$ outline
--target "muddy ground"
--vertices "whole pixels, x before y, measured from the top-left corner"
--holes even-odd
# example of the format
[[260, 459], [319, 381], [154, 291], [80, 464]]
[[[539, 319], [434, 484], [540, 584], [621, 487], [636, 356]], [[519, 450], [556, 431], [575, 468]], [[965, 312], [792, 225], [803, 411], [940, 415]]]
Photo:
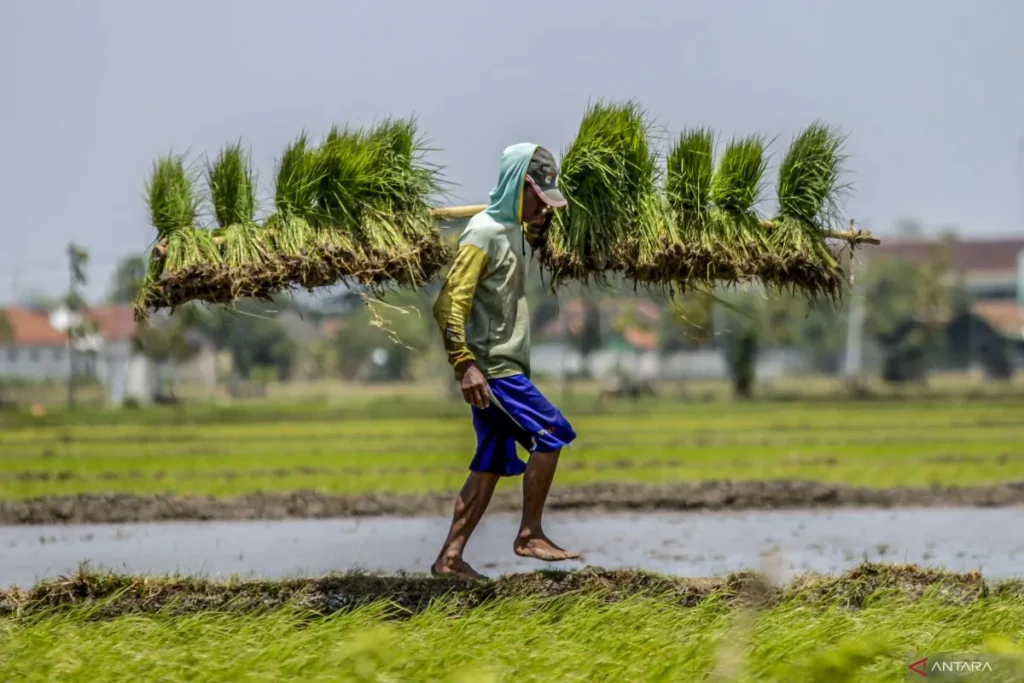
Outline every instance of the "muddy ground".
[[127, 614], [164, 613], [178, 615], [212, 611], [250, 613], [289, 606], [308, 612], [312, 616], [327, 614], [382, 600], [393, 603], [393, 617], [404, 618], [424, 610], [437, 598], [445, 598], [452, 612], [464, 611], [498, 599], [532, 597], [589, 596], [612, 601], [639, 595], [659, 596], [684, 608], [713, 597], [763, 608], [787, 599], [859, 609], [868, 597], [881, 589], [913, 601], [927, 594], [948, 603], [962, 605], [988, 597], [1024, 598], [1024, 583], [1019, 581], [989, 582], [976, 572], [956, 573], [922, 569], [911, 565], [888, 565], [865, 563], [839, 576], [804, 575], [780, 587], [754, 572], [736, 573], [719, 578], [699, 579], [672, 578], [631, 570], [610, 571], [596, 567], [571, 572], [542, 571], [510, 575], [483, 582], [433, 578], [417, 575], [381, 576], [354, 574], [277, 581], [253, 580], [218, 582], [189, 578], [136, 577], [107, 574], [85, 573], [44, 582], [26, 590], [16, 588], [0, 592], [0, 617], [27, 617], [55, 610], [90, 606], [93, 618], [111, 618]]
[[[713, 481], [659, 485], [605, 483], [554, 489], [550, 495], [548, 509], [580, 511], [661, 511], [873, 507], [1004, 507], [1024, 504], [1024, 480], [981, 486], [916, 488], [904, 487], [883, 489], [797, 480], [775, 480], [767, 481]], [[110, 523], [165, 521], [313, 519], [382, 516], [451, 515], [454, 493], [336, 495], [307, 490], [287, 493], [253, 493], [225, 500], [206, 496], [111, 494], [83, 494], [0, 501], [0, 525]], [[522, 495], [513, 489], [496, 492], [489, 510], [501, 512], [519, 511]]]
[[[653, 572], [678, 577], [703, 577], [755, 570], [769, 571], [781, 583], [805, 573], [838, 574], [867, 561], [913, 563], [921, 567], [964, 572], [978, 570], [991, 579], [1023, 578], [1024, 533], [1018, 531], [1020, 512], [1014, 508], [931, 508], [654, 512], [553, 512], [546, 515], [545, 528], [561, 545], [581, 553], [582, 558], [556, 564], [557, 569], [578, 569], [585, 566]], [[233, 576], [279, 580], [357, 570], [377, 574], [428, 571], [448, 530], [450, 515], [435, 516], [229, 521], [0, 526], [0, 585], [33, 585], [38, 581], [76, 573], [83, 567], [135, 575], [225, 578]], [[515, 554], [511, 548], [521, 522], [516, 512], [485, 515], [467, 550], [466, 560], [489, 577], [514, 574], [546, 566]]]

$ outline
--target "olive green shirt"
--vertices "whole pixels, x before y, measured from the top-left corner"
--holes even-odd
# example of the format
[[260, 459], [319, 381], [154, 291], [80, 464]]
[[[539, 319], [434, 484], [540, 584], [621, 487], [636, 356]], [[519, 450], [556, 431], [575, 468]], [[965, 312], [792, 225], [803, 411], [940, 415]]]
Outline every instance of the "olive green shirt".
[[538, 238], [532, 229], [525, 230], [517, 224], [507, 225], [498, 222], [487, 213], [482, 211], [471, 219], [460, 237], [456, 256], [433, 309], [435, 319], [441, 331], [449, 361], [458, 372], [466, 362], [474, 361], [486, 378], [498, 378], [516, 375], [530, 375], [530, 325], [525, 289], [526, 244], [535, 245]]

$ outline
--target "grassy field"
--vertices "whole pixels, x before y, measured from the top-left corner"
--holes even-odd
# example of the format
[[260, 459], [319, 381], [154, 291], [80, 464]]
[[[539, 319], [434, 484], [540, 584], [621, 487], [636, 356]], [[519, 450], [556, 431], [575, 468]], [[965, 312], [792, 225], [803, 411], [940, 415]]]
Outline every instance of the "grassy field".
[[[698, 590], [683, 588], [662, 595], [642, 576], [620, 591], [612, 578], [598, 582], [616, 598], [596, 590], [501, 592], [502, 581], [549, 582], [534, 574], [498, 578], [495, 597], [469, 606], [457, 591], [433, 600], [423, 609], [396, 608], [408, 590], [379, 591], [377, 597], [343, 592], [331, 603], [352, 608], [313, 614], [306, 603], [284, 598], [288, 582], [265, 582], [245, 610], [219, 603], [216, 591], [167, 599], [168, 578], [124, 579], [131, 584], [98, 591], [80, 586], [58, 588], [33, 602], [0, 597], [0, 680], [113, 681], [141, 680], [572, 681], [905, 681], [910, 661], [929, 653], [1024, 652], [1024, 589], [979, 588], [980, 576], [864, 582], [863, 577], [846, 576], [793, 590], [752, 610], [739, 605], [727, 581]], [[253, 403], [237, 405], [0, 416], [0, 500], [82, 492], [201, 493], [230, 497], [246, 492], [312, 490], [347, 493], [447, 491], [460, 486], [475, 442], [465, 405], [443, 401], [364, 398], [358, 401]], [[731, 479], [800, 478], [880, 487], [1003, 482], [1024, 479], [1024, 424], [1020, 399], [920, 400], [908, 401], [757, 402], [748, 404], [653, 401], [602, 408], [589, 398], [564, 403], [581, 437], [564, 459], [555, 487], [600, 482], [655, 483]], [[112, 606], [117, 599], [134, 601], [130, 609]]]
[[[624, 573], [602, 577], [603, 591], [583, 582], [556, 599], [536, 576], [502, 579], [492, 596], [469, 606], [460, 591], [403, 611], [381, 598], [328, 614], [316, 613], [292, 598], [282, 598], [280, 586], [259, 585], [234, 591], [236, 599], [264, 597], [272, 605], [257, 613], [215, 607], [209, 598], [230, 589], [179, 582], [169, 591], [164, 580], [115, 580], [116, 586], [90, 599], [57, 591], [22, 602], [19, 613], [0, 618], [0, 680], [163, 680], [542, 681], [690, 681], [907, 681], [909, 663], [930, 653], [1023, 653], [1019, 640], [1024, 631], [1024, 606], [1019, 585], [983, 586], [979, 577], [867, 567], [833, 580], [810, 580], [759, 599], [735, 580], [702, 587]], [[173, 592], [205, 594], [201, 607], [188, 607], [189, 596], [162, 604]], [[989, 675], [985, 681], [1019, 680], [1020, 669], [1010, 678]]]
[[[462, 483], [475, 442], [466, 407], [454, 402], [408, 400], [372, 403], [312, 404], [255, 404], [232, 407], [205, 406], [50, 415], [43, 418], [9, 417], [0, 432], [0, 499], [89, 492], [182, 493], [232, 496], [248, 492], [311, 489], [336, 493], [407, 493], [452, 490]], [[581, 436], [563, 458], [557, 485], [615, 482], [663, 482], [796, 478], [882, 487], [993, 483], [1024, 478], [1024, 401], [1006, 399], [962, 401], [884, 401], [746, 404], [654, 401], [604, 410], [587, 401], [565, 408]]]

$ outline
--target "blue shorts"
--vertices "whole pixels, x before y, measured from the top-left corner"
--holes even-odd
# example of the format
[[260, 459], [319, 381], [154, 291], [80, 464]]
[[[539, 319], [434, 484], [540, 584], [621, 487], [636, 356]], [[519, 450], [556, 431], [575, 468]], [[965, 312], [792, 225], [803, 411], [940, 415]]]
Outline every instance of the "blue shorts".
[[504, 476], [515, 476], [525, 473], [526, 464], [517, 456], [516, 444], [520, 445], [529, 452], [549, 452], [558, 450], [570, 444], [577, 435], [563, 414], [533, 384], [524, 374], [506, 378], [489, 379], [491, 402], [487, 409], [472, 408], [474, 425], [477, 436], [477, 449], [470, 467], [471, 471], [495, 473]]

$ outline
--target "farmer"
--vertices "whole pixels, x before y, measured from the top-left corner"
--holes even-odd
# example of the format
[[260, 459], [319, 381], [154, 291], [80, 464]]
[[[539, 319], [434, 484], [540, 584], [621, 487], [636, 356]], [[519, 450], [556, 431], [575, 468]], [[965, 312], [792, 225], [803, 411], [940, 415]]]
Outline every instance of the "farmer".
[[[471, 404], [477, 444], [469, 475], [457, 499], [450, 531], [432, 568], [432, 573], [484, 578], [462, 559], [466, 543], [485, 511], [500, 477], [523, 475], [523, 516], [513, 548], [518, 555], [552, 562], [580, 557], [561, 548], [545, 536], [542, 526], [542, 513], [562, 449], [577, 436], [566, 418], [530, 381], [530, 328], [524, 286], [527, 243], [537, 247], [546, 236], [554, 208], [567, 205], [557, 186], [557, 164], [550, 151], [530, 143], [520, 143], [504, 149], [497, 186], [491, 192], [488, 208], [471, 219], [461, 235], [456, 257], [433, 309], [449, 359], [466, 401]], [[518, 458], [516, 444], [530, 452], [528, 465]]]

